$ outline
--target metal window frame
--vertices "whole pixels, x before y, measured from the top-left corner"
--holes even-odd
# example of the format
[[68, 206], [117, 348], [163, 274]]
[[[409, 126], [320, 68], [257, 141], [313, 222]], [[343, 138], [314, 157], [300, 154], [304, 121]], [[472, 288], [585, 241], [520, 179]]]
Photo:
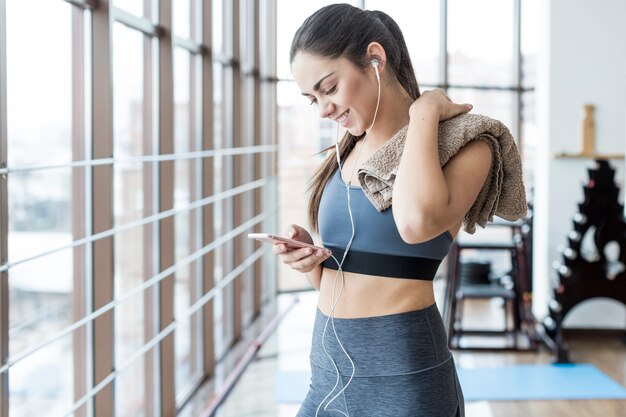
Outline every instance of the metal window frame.
[[[201, 249], [179, 261], [177, 264], [158, 273], [140, 285], [118, 296], [117, 298], [95, 310], [78, 321], [68, 326], [59, 332], [55, 333], [53, 336], [38, 344], [21, 352], [14, 357], [9, 357], [7, 363], [0, 368], [0, 373], [5, 371], [27, 357], [85, 325], [108, 313], [119, 304], [141, 293], [146, 290], [159, 284], [170, 275], [176, 272], [179, 267], [187, 265], [228, 242], [232, 241], [235, 237], [243, 232], [240, 228], [251, 228], [255, 227], [257, 223], [252, 221], [248, 221], [241, 226], [222, 235], [205, 245]], [[259, 186], [263, 186], [267, 184], [263, 179], [255, 182]], [[264, 218], [268, 216], [263, 215]]]
[[[241, 114], [242, 106], [241, 65], [240, 46], [241, 32], [239, 19], [240, 15], [240, 0], [231, 1], [231, 18], [229, 22], [232, 28], [229, 34], [229, 51], [235, 64], [230, 67], [232, 76], [230, 88], [232, 93], [229, 109], [232, 119], [229, 127], [231, 132], [234, 147], [244, 146], [242, 135], [242, 119]], [[243, 332], [243, 307], [242, 303], [243, 283], [243, 277], [239, 277], [232, 285], [233, 293], [233, 303], [232, 307], [233, 321], [233, 343], [241, 339]], [[235, 226], [241, 224], [245, 221], [245, 196], [240, 195], [233, 198], [233, 218]], [[235, 185], [243, 183], [245, 164], [242, 157], [233, 157], [232, 178]], [[232, 251], [232, 257], [234, 265], [240, 264], [245, 255], [243, 251], [244, 238], [240, 236], [233, 242]]]
[[[7, 119], [6, 48], [6, 0], [0, 0], [0, 168], [7, 166]], [[9, 312], [8, 271], [2, 271], [0, 275], [0, 367], [6, 364], [9, 354], [9, 345], [8, 341], [9, 327]], [[0, 266], [7, 262], [8, 256], [8, 202], [7, 175], [0, 175]], [[9, 409], [9, 382], [8, 371], [0, 373], [0, 417], [8, 417]]]
[[[278, 147], [277, 72], [276, 43], [277, 39], [277, 0], [261, 0], [259, 16], [263, 10], [264, 19], [259, 20], [259, 32], [264, 53], [259, 55], [259, 62], [261, 89], [260, 99], [263, 104], [260, 125], [261, 142], [265, 145]], [[264, 190], [262, 197], [261, 210], [271, 214], [263, 225], [263, 230], [277, 230], [278, 224], [278, 191], [277, 182], [278, 156], [276, 152], [263, 154], [261, 161], [261, 171], [269, 184]], [[261, 297], [262, 303], [267, 303], [274, 297], [277, 292], [278, 262], [276, 257], [264, 257], [263, 266], [264, 275], [262, 279]]]
[[[439, 83], [435, 85], [427, 84], [421, 84], [422, 87], [426, 86], [436, 88], [441, 88], [447, 91], [449, 89], [461, 89], [495, 91], [509, 91], [514, 93], [514, 97], [511, 111], [513, 112], [511, 131], [516, 139], [518, 148], [521, 154], [523, 151], [522, 110], [523, 102], [522, 97], [523, 93], [535, 91], [533, 87], [524, 88], [522, 84], [522, 63], [521, 40], [521, 4], [522, 0], [513, 0], [513, 20], [512, 24], [513, 32], [513, 60], [512, 64], [513, 78], [513, 83], [509, 86], [490, 86], [475, 84], [450, 84], [449, 79], [448, 36], [448, 0], [440, 0], [440, 19], [439, 30], [440, 34], [439, 53]], [[365, 0], [358, 0], [359, 7], [365, 8], [366, 4]], [[280, 81], [293, 81], [281, 79]]]
[[[251, 64], [253, 68], [253, 98], [251, 101], [251, 107], [253, 114], [251, 126], [253, 127], [250, 133], [252, 145], [261, 145], [263, 142], [263, 136], [261, 131], [262, 103], [261, 99], [260, 60], [261, 35], [260, 30], [260, 6], [258, 1], [251, 1], [249, 6], [253, 30], [251, 31], [247, 41], [251, 44], [252, 52], [249, 56], [251, 57]], [[263, 275], [263, 262], [261, 260], [256, 262], [252, 271], [252, 315], [251, 320], [261, 315], [262, 303], [263, 283], [262, 279]], [[260, 154], [252, 155], [252, 166], [251, 171], [253, 180], [263, 178], [262, 158]], [[253, 201], [251, 215], [255, 216], [262, 213], [263, 207], [262, 203], [264, 190], [256, 190], [253, 194], [252, 199]], [[254, 228], [254, 232], [262, 232], [260, 225]], [[253, 251], [254, 247], [253, 242], [249, 242], [249, 250]]]
[[[113, 102], [112, 79], [112, 24], [110, 0], [99, 0], [97, 8], [93, 10], [92, 65], [93, 94], [92, 99], [93, 118], [92, 125], [92, 158], [105, 158], [113, 156]], [[114, 236], [92, 242], [93, 264], [93, 275], [92, 290], [93, 308], [97, 309], [113, 300], [114, 296]], [[94, 370], [93, 377], [93, 386], [99, 385], [114, 369], [114, 315], [111, 311], [93, 321], [93, 344], [92, 361]], [[106, 165], [92, 167], [92, 190], [99, 190], [91, 194], [92, 204], [92, 221], [94, 233], [113, 228], [113, 166]], [[113, 386], [109, 384], [94, 397], [94, 415], [114, 417], [115, 410]]]
[[[239, 25], [239, 36], [240, 74], [239, 78], [240, 92], [240, 138], [242, 146], [251, 146], [254, 142], [254, 77], [256, 70], [252, 59], [254, 52], [254, 41], [251, 37], [254, 33], [254, 20], [252, 16], [254, 9], [251, 0], [239, 0], [239, 15], [237, 20]], [[244, 329], [251, 322], [254, 315], [254, 300], [253, 269], [246, 269], [240, 278], [241, 284], [241, 324]], [[239, 173], [241, 181], [245, 183], [251, 180], [254, 174], [253, 158], [249, 155], [243, 155], [240, 159], [240, 165]], [[241, 196], [241, 218], [238, 223], [252, 216], [254, 200], [254, 190]], [[245, 257], [252, 252], [253, 242], [244, 236], [238, 249], [240, 256]]]
[[[189, 129], [188, 144], [190, 152], [199, 152], [202, 148], [201, 138], [202, 127], [200, 123], [201, 94], [198, 94], [198, 86], [203, 84], [199, 78], [202, 72], [199, 59], [202, 55], [199, 48], [195, 50], [181, 46], [174, 38], [175, 51], [178, 47], [188, 53], [189, 61], [189, 110]], [[189, 351], [191, 375], [185, 386], [177, 386], [179, 392], [175, 392], [177, 412], [186, 403], [201, 382], [204, 377], [202, 365], [202, 347], [201, 343], [202, 335], [202, 310], [184, 319], [190, 322]], [[203, 224], [201, 209], [190, 210], [187, 232], [189, 239], [189, 246], [192, 253], [201, 249]], [[190, 203], [201, 198], [202, 192], [202, 158], [193, 158], [188, 165]], [[203, 258], [199, 258], [191, 263], [189, 269], [189, 279], [190, 303], [194, 303], [203, 294], [201, 281]], [[198, 10], [199, 5], [196, 0], [190, 0], [190, 13], [191, 37], [195, 38], [198, 30], [196, 20], [191, 18]]]
[[[197, 80], [200, 93], [192, 100], [197, 120], [192, 122], [193, 138], [204, 150], [214, 151], [213, 122], [213, 61], [223, 64], [224, 143], [256, 145], [269, 142], [276, 130], [275, 109], [261, 107], [261, 102], [275, 103], [275, 77], [259, 77], [260, 6], [247, 0], [242, 0], [250, 13], [247, 20], [254, 19], [254, 28], [245, 39], [254, 55], [254, 63], [243, 72], [239, 60], [239, 4], [224, 3], [224, 43], [226, 54], [215, 57], [206, 45], [211, 45], [212, 6], [202, 1], [202, 44], [168, 35], [171, 24], [171, 1], [159, 1], [159, 26], [112, 6], [111, 0], [64, 0], [75, 6], [73, 12], [73, 162], [63, 166], [72, 168], [74, 217], [72, 226], [75, 242], [106, 231], [115, 231], [113, 224], [113, 143], [112, 30], [115, 21], [147, 34], [144, 51], [144, 91], [145, 107], [144, 130], [146, 154], [153, 137], [158, 137], [159, 156], [168, 155], [173, 145], [173, 104], [172, 49], [175, 44], [198, 55], [201, 64], [196, 67], [192, 58], [192, 80]], [[74, 391], [76, 415], [114, 416], [115, 412], [114, 329], [113, 307], [86, 321], [82, 320], [114, 301], [114, 233], [73, 246], [76, 314], [82, 324], [71, 329], [75, 345], [74, 363], [76, 375]], [[145, 292], [146, 338], [151, 341], [167, 330], [167, 334], [137, 354], [146, 360], [146, 411], [151, 415], [173, 416], [176, 412], [174, 373], [173, 277], [175, 264], [173, 243], [174, 223], [171, 213], [144, 225], [144, 243], [158, 239], [157, 244], [145, 245], [144, 273], [169, 270], [159, 282], [158, 290]], [[251, 256], [253, 246], [241, 233], [225, 240], [228, 280], [215, 286], [213, 250], [204, 251], [195, 262], [201, 272], [203, 304], [194, 307], [202, 317], [201, 378], [214, 375], [215, 363], [213, 296], [224, 287], [231, 287], [234, 303], [225, 303], [227, 325], [233, 337], [226, 344], [230, 345], [239, 338], [246, 318], [241, 316], [242, 276], [262, 264], [259, 250]], [[6, 168], [7, 143], [6, 130], [6, 65], [5, 0], [0, 0], [0, 261], [6, 264], [8, 229], [6, 176], [11, 171]], [[173, 209], [173, 163], [180, 155], [144, 164], [144, 209], [147, 217]], [[275, 166], [267, 161], [275, 156], [275, 149], [271, 147], [248, 152], [227, 152], [225, 188], [232, 191], [234, 184], [265, 181], [266, 173], [276, 173]], [[235, 225], [244, 226], [251, 216], [260, 219], [246, 229], [260, 230], [259, 222], [267, 223], [266, 217], [276, 217], [274, 211], [265, 216], [266, 200], [276, 196], [275, 187], [254, 187], [242, 194], [226, 197], [226, 207], [237, 208], [226, 212], [228, 231]], [[0, 417], [8, 417], [8, 275], [9, 267], [0, 270], [0, 369]], [[203, 168], [192, 188], [206, 200], [214, 195], [212, 178], [214, 158], [194, 155], [192, 163]], [[215, 241], [213, 204], [207, 203], [197, 207], [203, 249]], [[240, 116], [228, 111], [242, 108], [244, 102], [249, 120], [254, 128], [242, 134]], [[261, 280], [254, 274], [254, 316], [259, 313], [261, 306]], [[149, 380], [160, 380], [159, 391], [150, 399]], [[243, 100], [242, 82], [246, 79], [251, 87], [246, 89], [248, 101]], [[158, 334], [150, 324], [150, 316], [158, 320]], [[265, 112], [274, 118], [262, 125], [262, 116]], [[266, 42], [270, 55], [275, 53], [272, 42]], [[266, 0], [271, 10], [275, 11], [275, 0]], [[160, 360], [152, 367], [150, 354]]]
[[0, 168], [0, 175], [18, 172], [23, 172], [43, 170], [89, 167], [119, 163], [129, 163], [138, 162], [142, 163], [149, 162], [157, 162], [169, 160], [194, 159], [209, 157], [228, 156], [232, 155], [253, 154], [273, 151], [272, 147], [264, 146], [249, 146], [251, 147], [224, 148], [174, 154], [166, 154], [160, 155], [150, 154], [117, 158], [112, 157], [110, 158], [86, 159], [77, 161], [72, 161], [64, 164], [34, 165], [25, 165], [14, 167], [8, 167]]
[[[137, 359], [145, 356], [150, 350], [157, 349], [160, 342], [166, 337], [171, 335], [174, 330], [178, 327], [179, 323], [174, 321], [165, 328], [161, 330], [152, 338], [143, 344], [139, 349], [123, 362], [102, 381], [97, 385], [90, 389], [83, 397], [76, 401], [64, 417], [68, 417], [73, 416], [73, 413], [87, 402], [94, 396], [113, 382], [117, 376], [132, 366]], [[183, 314], [183, 319], [188, 318], [195, 314], [211, 300], [215, 297], [217, 293], [232, 282], [241, 272], [247, 268], [267, 251], [263, 248], [253, 253], [241, 264], [236, 267], [226, 275], [222, 281], [193, 304]], [[264, 215], [249, 220], [250, 223], [257, 223], [263, 221]], [[246, 227], [241, 227], [229, 233], [244, 233]]]
[[[201, 124], [202, 116], [201, 112], [202, 82], [201, 78], [202, 68], [202, 50], [194, 51], [187, 49], [190, 54], [189, 85], [190, 93], [189, 100], [190, 104], [189, 115], [189, 150], [194, 151], [202, 151], [202, 128]], [[182, 404], [186, 403], [204, 377], [202, 363], [202, 310], [190, 316], [190, 348], [189, 352], [191, 373], [189, 389], [177, 397], [177, 412]], [[189, 225], [190, 247], [192, 252], [198, 250], [202, 247], [202, 233], [203, 225], [202, 210], [198, 209], [191, 212]], [[202, 161], [194, 158], [189, 165], [190, 191], [190, 202], [202, 198]], [[190, 300], [192, 304], [201, 297], [203, 293], [202, 289], [203, 257], [191, 265], [189, 278], [190, 294]], [[190, 39], [197, 39], [200, 26], [197, 19], [200, 6], [199, 0], [190, 0]]]
[[[172, 26], [157, 25], [153, 23], [148, 19], [143, 17], [139, 17], [120, 8], [114, 6], [110, 6], [110, 11], [113, 21], [118, 22], [125, 25], [131, 29], [139, 31], [151, 37], [155, 37], [159, 38], [164, 36], [167, 31]], [[160, 4], [162, 5], [165, 0], [160, 0]]]
[[[159, 63], [157, 59], [158, 51], [158, 36], [143, 36], [143, 98], [144, 102], [143, 123], [143, 155], [150, 155], [158, 154], [158, 88], [158, 75]], [[145, 415], [159, 415], [160, 399], [159, 378], [159, 358], [160, 346], [156, 345], [153, 349], [147, 350], [143, 359], [144, 373], [144, 399]], [[152, 221], [142, 227], [144, 255], [143, 260], [144, 283], [148, 281], [159, 272], [159, 237], [158, 221]], [[154, 162], [142, 164], [143, 188], [143, 212], [145, 217], [150, 217], [158, 213], [159, 181], [158, 174], [158, 164]], [[143, 296], [144, 322], [144, 340], [151, 340], [159, 333], [159, 289], [156, 285], [144, 291]], [[144, 13], [150, 21], [157, 21], [158, 11], [155, 0], [144, 0]]]
[[[85, 125], [86, 95], [85, 89], [91, 86], [87, 79], [85, 71], [85, 43], [91, 40], [85, 36], [85, 8], [73, 7], [71, 11], [72, 15], [72, 51], [71, 55], [72, 65], [72, 160], [85, 160], [87, 150], [86, 143], [87, 131]], [[85, 316], [91, 307], [88, 296], [91, 285], [88, 281], [92, 275], [88, 271], [88, 246], [78, 246], [73, 248], [72, 258], [73, 262], [72, 319], [76, 321]], [[84, 326], [72, 333], [73, 349], [73, 396], [75, 401], [85, 395], [91, 374], [88, 357], [90, 349], [88, 338], [91, 334], [91, 326]], [[72, 190], [71, 195], [72, 217], [72, 234], [74, 240], [80, 239], [91, 233], [87, 219], [88, 213], [88, 206], [85, 185], [88, 177], [86, 168], [72, 168]], [[91, 404], [87, 404], [76, 411], [75, 416], [84, 417], [89, 414]]]
[[[173, 44], [171, 36], [172, 20], [172, 5], [171, 0], [160, 0], [159, 5], [159, 23], [167, 35], [160, 38], [158, 50], [159, 71], [158, 75], [159, 129], [158, 135], [159, 139], [158, 149], [160, 154], [170, 154], [174, 152], [174, 126], [173, 113], [174, 109], [173, 76]], [[175, 416], [176, 412], [175, 389], [175, 335], [171, 333], [160, 341], [159, 346], [160, 370], [160, 411], [162, 416]], [[174, 249], [175, 233], [175, 225], [174, 216], [159, 220], [159, 269], [164, 270], [175, 265], [175, 253]], [[159, 331], [163, 330], [174, 322], [174, 298], [175, 272], [159, 283]], [[174, 208], [174, 161], [160, 161], [159, 166], [159, 212]]]
[[[213, 133], [214, 98], [213, 89], [213, 66], [211, 53], [201, 55], [202, 64], [201, 77], [201, 142], [202, 150], [214, 149], [215, 145]], [[214, 302], [210, 300], [202, 309], [202, 373], [205, 378], [213, 376], [215, 371]], [[204, 45], [212, 45], [212, 1], [202, 1], [201, 6], [201, 40]], [[214, 225], [215, 221], [215, 213], [213, 205], [205, 205], [202, 209], [202, 246], [215, 239]], [[215, 284], [214, 274], [215, 262], [215, 255], [212, 250], [203, 257], [202, 266], [202, 294], [208, 292]], [[203, 158], [202, 163], [202, 199], [212, 195], [214, 191], [213, 177], [214, 171], [214, 158]]]
[[80, 9], [85, 10], [92, 10], [96, 8], [98, 3], [97, 0], [63, 0], [75, 6]]
[[[232, 56], [233, 42], [233, 2], [222, 1], [222, 43], [223, 55], [221, 77], [222, 100], [221, 105], [223, 110], [221, 115], [222, 137], [218, 139], [223, 147], [235, 147], [233, 128], [234, 107], [234, 67], [236, 62]], [[216, 353], [218, 357], [222, 357], [235, 342], [235, 298], [233, 284], [224, 288], [222, 300], [223, 311], [222, 316], [222, 342], [221, 351]], [[222, 189], [234, 188], [234, 156], [222, 158]], [[232, 230], [235, 224], [234, 215], [234, 198], [223, 201], [222, 212], [222, 222], [226, 230]], [[223, 272], [234, 269], [234, 242], [228, 242], [223, 245], [221, 264]], [[218, 58], [214, 56], [214, 61]]]
[[[162, 219], [173, 216], [179, 212], [191, 210], [229, 198], [240, 193], [245, 192], [249, 189], [259, 187], [265, 180], [257, 180], [250, 183], [244, 184], [240, 186], [214, 194], [209, 197], [194, 201], [186, 206], [169, 210], [135, 220], [129, 222], [98, 233], [93, 233], [88, 236], [43, 252], [7, 263], [0, 267], [0, 272], [3, 272], [21, 264], [55, 253], [78, 246], [92, 243], [104, 238], [112, 236], [123, 231], [129, 230], [136, 227], [143, 226]], [[156, 203], [152, 206], [156, 207]]]

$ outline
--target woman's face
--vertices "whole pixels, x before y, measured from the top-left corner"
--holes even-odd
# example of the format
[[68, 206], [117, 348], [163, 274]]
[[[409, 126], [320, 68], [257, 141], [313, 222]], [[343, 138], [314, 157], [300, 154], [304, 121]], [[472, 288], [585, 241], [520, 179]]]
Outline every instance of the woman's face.
[[378, 87], [373, 67], [371, 74], [363, 72], [347, 59], [343, 58], [333, 59], [301, 52], [297, 52], [291, 67], [293, 76], [302, 93], [312, 104], [317, 106], [320, 117], [332, 119], [349, 131], [352, 135], [359, 136], [369, 128], [374, 114], [378, 91]]

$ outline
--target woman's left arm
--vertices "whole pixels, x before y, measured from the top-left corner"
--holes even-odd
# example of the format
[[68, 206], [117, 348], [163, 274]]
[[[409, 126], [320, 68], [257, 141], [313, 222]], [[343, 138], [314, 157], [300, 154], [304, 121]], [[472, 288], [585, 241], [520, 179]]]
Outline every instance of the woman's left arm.
[[491, 165], [491, 150], [486, 142], [479, 140], [472, 141], [466, 145], [442, 168], [439, 161], [438, 148], [438, 127], [440, 121], [468, 111], [472, 108], [465, 104], [456, 104], [451, 102], [440, 89], [430, 92], [425, 92], [410, 108], [410, 120], [405, 145], [394, 184], [392, 199], [393, 216], [402, 239], [408, 243], [419, 243], [432, 239], [460, 222], [473, 204], [487, 178]]

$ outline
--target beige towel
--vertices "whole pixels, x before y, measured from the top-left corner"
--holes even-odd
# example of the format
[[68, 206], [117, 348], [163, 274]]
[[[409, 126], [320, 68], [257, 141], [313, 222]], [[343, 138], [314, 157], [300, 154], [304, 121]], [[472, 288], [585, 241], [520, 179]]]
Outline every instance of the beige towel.
[[[463, 114], [439, 123], [438, 140], [439, 159], [442, 167], [466, 144], [475, 139], [483, 140], [490, 145], [492, 152], [492, 165], [488, 176], [475, 202], [464, 218], [464, 230], [474, 234], [476, 223], [484, 228], [488, 221], [493, 221], [494, 214], [507, 220], [514, 221], [525, 216], [527, 212], [527, 204], [522, 172], [521, 159], [515, 142], [509, 130], [503, 123], [483, 115], [473, 114]], [[379, 212], [391, 206], [393, 185], [404, 147], [408, 126], [405, 126], [367, 160], [358, 171], [358, 178], [365, 194]]]

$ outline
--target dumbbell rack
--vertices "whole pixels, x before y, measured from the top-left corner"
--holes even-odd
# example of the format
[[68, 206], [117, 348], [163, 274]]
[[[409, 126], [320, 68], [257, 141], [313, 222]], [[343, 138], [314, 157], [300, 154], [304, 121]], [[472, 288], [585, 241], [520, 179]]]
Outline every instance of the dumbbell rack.
[[[588, 169], [589, 179], [584, 186], [584, 201], [579, 204], [579, 212], [573, 217], [573, 228], [567, 235], [569, 246], [562, 249], [562, 261], [554, 264], [558, 277], [553, 290], [553, 298], [549, 303], [549, 313], [541, 324], [544, 342], [552, 349], [556, 363], [569, 363], [569, 349], [562, 336], [562, 323], [569, 312], [577, 305], [586, 300], [597, 297], [608, 297], [626, 304], [626, 225], [624, 221], [623, 206], [618, 200], [619, 189], [614, 182], [615, 171], [606, 160], [596, 159], [593, 167]], [[619, 245], [619, 256], [615, 259], [607, 259], [605, 251], [608, 244]]]

